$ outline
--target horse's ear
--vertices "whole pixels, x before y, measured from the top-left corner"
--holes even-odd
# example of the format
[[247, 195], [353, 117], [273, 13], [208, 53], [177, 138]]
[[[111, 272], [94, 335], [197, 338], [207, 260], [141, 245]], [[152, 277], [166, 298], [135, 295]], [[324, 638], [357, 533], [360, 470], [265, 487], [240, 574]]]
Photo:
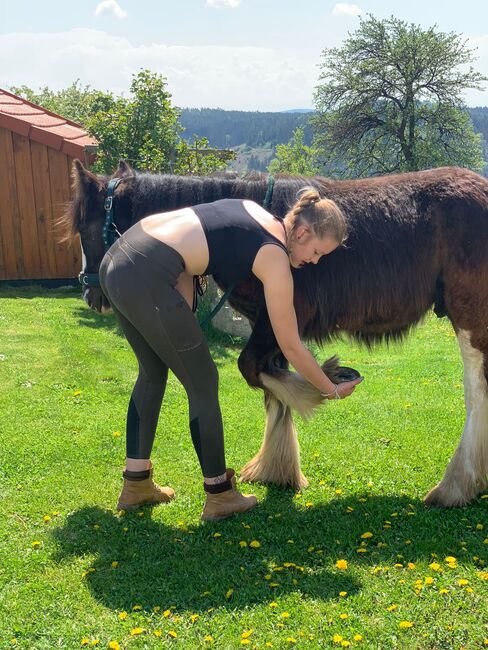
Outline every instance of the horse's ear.
[[71, 171], [73, 186], [75, 192], [78, 190], [85, 190], [95, 186], [97, 190], [100, 188], [100, 181], [97, 176], [84, 167], [80, 160], [74, 158]]
[[134, 171], [130, 166], [125, 160], [119, 160], [119, 165], [116, 171], [112, 174], [112, 178], [122, 178], [134, 175]]

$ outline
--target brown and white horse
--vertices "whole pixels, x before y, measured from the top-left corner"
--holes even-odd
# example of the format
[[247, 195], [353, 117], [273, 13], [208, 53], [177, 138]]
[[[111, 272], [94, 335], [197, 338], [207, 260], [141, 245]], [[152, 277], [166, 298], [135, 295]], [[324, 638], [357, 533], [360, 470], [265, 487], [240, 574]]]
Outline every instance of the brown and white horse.
[[[436, 315], [449, 317], [458, 339], [464, 364], [466, 420], [460, 443], [440, 483], [424, 498], [428, 505], [455, 506], [467, 504], [486, 488], [488, 469], [488, 180], [472, 172], [455, 167], [352, 181], [336, 181], [324, 178], [277, 177], [269, 211], [282, 217], [295, 199], [297, 190], [307, 184], [316, 187], [322, 195], [336, 201], [348, 218], [350, 233], [346, 246], [321, 259], [320, 263], [294, 272], [295, 303], [300, 333], [304, 339], [324, 343], [343, 332], [364, 343], [401, 338], [433, 307]], [[301, 488], [307, 483], [300, 469], [299, 450], [290, 408], [294, 408], [306, 416], [322, 401], [316, 390], [289, 369], [278, 347], [267, 316], [261, 284], [253, 277], [234, 288], [229, 302], [253, 324], [253, 332], [239, 359], [239, 368], [250, 386], [264, 388], [267, 419], [264, 443], [257, 456], [244, 467], [241, 473], [243, 480], [258, 480]], [[184, 177], [135, 173], [123, 162], [113, 176], [122, 179], [114, 194], [115, 222], [120, 233], [147, 214], [229, 197], [252, 199], [262, 204], [268, 187], [265, 174], [246, 179], [221, 177]], [[96, 273], [105, 250], [102, 238], [105, 194], [109, 178], [91, 174], [76, 160], [73, 167], [74, 198], [64, 218], [72, 233], [80, 233], [85, 259], [85, 272]], [[109, 305], [98, 287], [86, 287], [83, 296], [88, 305], [101, 313]]]

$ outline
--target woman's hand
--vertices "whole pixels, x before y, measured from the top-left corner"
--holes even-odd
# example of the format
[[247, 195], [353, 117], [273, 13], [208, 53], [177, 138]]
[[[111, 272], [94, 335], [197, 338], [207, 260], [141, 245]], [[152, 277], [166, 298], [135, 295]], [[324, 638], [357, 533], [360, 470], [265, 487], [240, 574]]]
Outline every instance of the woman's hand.
[[344, 399], [353, 393], [356, 386], [363, 381], [364, 377], [360, 377], [356, 379], [348, 382], [343, 382], [337, 385], [333, 392], [325, 395], [327, 399]]

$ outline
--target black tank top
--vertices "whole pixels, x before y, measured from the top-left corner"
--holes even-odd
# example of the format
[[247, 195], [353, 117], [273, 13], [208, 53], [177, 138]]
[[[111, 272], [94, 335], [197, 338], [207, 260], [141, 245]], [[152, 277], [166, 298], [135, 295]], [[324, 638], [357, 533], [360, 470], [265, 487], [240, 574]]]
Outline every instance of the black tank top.
[[255, 258], [260, 248], [267, 243], [279, 246], [288, 254], [287, 249], [281, 241], [270, 233], [246, 211], [243, 205], [243, 201], [236, 199], [222, 199], [214, 202], [201, 204], [192, 207], [200, 221], [206, 236], [209, 252], [209, 264], [203, 275], [215, 275], [227, 285], [233, 285], [250, 277]]

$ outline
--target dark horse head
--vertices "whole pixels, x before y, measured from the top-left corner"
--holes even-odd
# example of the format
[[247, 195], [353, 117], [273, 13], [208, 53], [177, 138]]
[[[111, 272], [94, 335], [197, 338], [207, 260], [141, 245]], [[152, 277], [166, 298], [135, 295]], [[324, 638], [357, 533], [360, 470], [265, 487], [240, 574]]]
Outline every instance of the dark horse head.
[[[73, 199], [62, 219], [64, 226], [68, 229], [70, 236], [80, 235], [83, 258], [83, 266], [82, 273], [87, 274], [98, 274], [100, 264], [106, 250], [102, 232], [104, 224], [104, 202], [109, 181], [113, 178], [119, 178], [124, 180], [116, 189], [117, 199], [117, 229], [121, 232], [125, 231], [131, 224], [131, 196], [130, 187], [134, 177], [134, 172], [127, 163], [121, 161], [118, 168], [111, 177], [96, 175], [85, 169], [79, 160], [74, 160], [72, 170], [72, 179]], [[89, 307], [100, 313], [108, 310], [110, 306], [100, 287], [83, 285], [83, 298]]]

